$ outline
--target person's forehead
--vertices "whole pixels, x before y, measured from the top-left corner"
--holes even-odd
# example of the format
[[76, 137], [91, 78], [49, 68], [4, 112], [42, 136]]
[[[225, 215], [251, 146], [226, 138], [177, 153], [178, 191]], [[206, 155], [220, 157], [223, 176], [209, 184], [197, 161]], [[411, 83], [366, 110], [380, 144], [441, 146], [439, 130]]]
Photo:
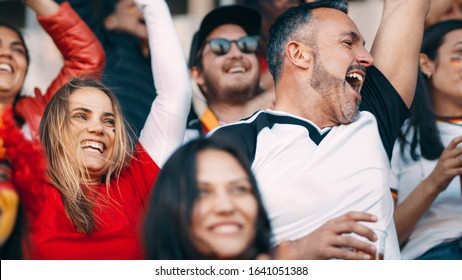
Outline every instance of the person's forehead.
[[443, 44], [447, 43], [452, 44], [454, 44], [462, 42], [462, 29], [455, 29], [455, 30], [448, 32], [444, 37], [444, 39]]
[[198, 181], [202, 182], [215, 183], [223, 186], [231, 182], [237, 182], [243, 180], [247, 180], [248, 176], [244, 169], [235, 157], [226, 151], [213, 149], [207, 149], [198, 153], [197, 158], [198, 171], [197, 176]]
[[320, 8], [312, 10], [313, 18], [317, 23], [321, 24], [325, 24], [342, 26], [344, 25], [349, 26], [353, 26], [357, 29], [356, 25], [350, 17], [346, 14], [339, 10], [332, 8]]
[[206, 39], [219, 38], [236, 39], [247, 35], [246, 31], [240, 26], [235, 24], [225, 24], [217, 27], [211, 31], [208, 35]]
[[326, 37], [322, 35], [339, 36], [353, 34], [357, 35], [359, 40], [364, 41], [364, 39], [358, 28], [351, 18], [346, 14], [338, 10], [330, 8], [321, 8], [313, 10], [313, 23], [317, 29], [320, 38]]
[[70, 109], [77, 107], [83, 107], [95, 109], [99, 109], [109, 111], [113, 111], [111, 100], [107, 94], [98, 89], [92, 88], [82, 88], [74, 91], [69, 97], [69, 103]]
[[9, 40], [22, 42], [18, 33], [10, 28], [5, 26], [0, 26], [0, 38], [4, 39], [8, 38]]

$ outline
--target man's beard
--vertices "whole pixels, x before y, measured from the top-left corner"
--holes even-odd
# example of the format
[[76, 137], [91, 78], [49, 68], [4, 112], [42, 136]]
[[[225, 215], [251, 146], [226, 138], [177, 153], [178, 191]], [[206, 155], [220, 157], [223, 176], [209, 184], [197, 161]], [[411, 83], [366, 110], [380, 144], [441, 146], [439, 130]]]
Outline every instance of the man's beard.
[[[311, 83], [311, 87], [317, 91], [324, 99], [325, 103], [328, 103], [328, 109], [330, 107], [331, 115], [338, 124], [348, 124], [356, 121], [359, 117], [359, 102], [346, 99], [345, 86], [346, 81], [341, 79], [337, 78], [327, 71], [320, 61], [319, 56], [314, 56], [313, 77]], [[335, 107], [340, 107], [341, 115], [336, 113]]]
[[259, 82], [258, 78], [253, 82], [245, 83], [238, 83], [230, 85], [220, 85], [218, 81], [214, 77], [210, 77], [207, 73], [204, 72], [204, 84], [207, 89], [207, 93], [204, 93], [209, 104], [210, 103], [223, 103], [231, 105], [243, 105], [245, 104], [259, 94]]

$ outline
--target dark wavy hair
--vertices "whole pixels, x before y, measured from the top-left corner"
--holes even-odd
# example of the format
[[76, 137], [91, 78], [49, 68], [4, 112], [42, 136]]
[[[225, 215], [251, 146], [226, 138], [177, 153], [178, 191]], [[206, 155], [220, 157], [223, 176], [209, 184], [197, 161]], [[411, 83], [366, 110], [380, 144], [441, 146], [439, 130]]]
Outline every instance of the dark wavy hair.
[[294, 7], [290, 8], [285, 12], [279, 16], [270, 29], [266, 57], [269, 70], [273, 77], [275, 85], [282, 74], [282, 67], [284, 59], [284, 52], [286, 44], [291, 40], [295, 40], [308, 43], [312, 40], [312, 35], [309, 29], [307, 29], [307, 25], [312, 19], [312, 10], [319, 8], [329, 8], [336, 9], [346, 14], [348, 11], [348, 5], [346, 0], [320, 0], [314, 2], [304, 3]]
[[[434, 160], [439, 158], [444, 149], [435, 120], [439, 117], [434, 114], [432, 100], [432, 87], [431, 80], [419, 70], [415, 95], [410, 110], [411, 114], [407, 122], [407, 125], [397, 138], [401, 148], [401, 156], [405, 159], [409, 158], [406, 155], [405, 146], [409, 144], [409, 155], [412, 160], [417, 161], [421, 156], [429, 160]], [[449, 20], [434, 24], [425, 30], [421, 52], [427, 55], [429, 59], [435, 61], [438, 57], [438, 50], [444, 42], [446, 34], [457, 29], [462, 29], [462, 20]], [[420, 155], [417, 149], [420, 145]]]
[[256, 225], [256, 235], [251, 246], [240, 258], [247, 259], [253, 259], [260, 254], [270, 252], [270, 238], [271, 228], [257, 186], [256, 180], [250, 169], [250, 165], [233, 145], [227, 141], [208, 138], [201, 138], [192, 141], [179, 148], [169, 159], [162, 168], [151, 195], [145, 219], [144, 230], [145, 253], [148, 259], [174, 260], [197, 259], [215, 259], [215, 256], [204, 255], [197, 251], [189, 234], [191, 225], [192, 210], [198, 196], [197, 175], [197, 155], [203, 150], [219, 150], [230, 154], [237, 160], [246, 173], [252, 186], [252, 193], [255, 197], [258, 205], [258, 211]]

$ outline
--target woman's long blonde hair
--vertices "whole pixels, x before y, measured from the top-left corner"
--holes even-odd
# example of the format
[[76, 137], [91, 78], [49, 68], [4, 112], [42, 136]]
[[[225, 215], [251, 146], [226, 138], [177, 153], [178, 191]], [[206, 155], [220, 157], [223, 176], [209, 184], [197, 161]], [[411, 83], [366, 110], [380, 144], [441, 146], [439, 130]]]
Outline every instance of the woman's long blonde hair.
[[132, 155], [132, 145], [124, 123], [120, 107], [115, 96], [110, 89], [97, 80], [90, 78], [76, 78], [69, 81], [58, 90], [46, 106], [40, 125], [40, 138], [46, 155], [48, 167], [47, 171], [51, 184], [57, 188], [61, 195], [67, 215], [75, 226], [78, 232], [85, 233], [92, 233], [95, 229], [96, 223], [92, 210], [95, 205], [93, 197], [98, 191], [83, 183], [83, 179], [88, 176], [88, 171], [82, 159], [79, 146], [69, 147], [69, 143], [75, 142], [75, 135], [71, 135], [69, 105], [69, 97], [75, 90], [83, 88], [94, 88], [103, 92], [110, 98], [114, 112], [115, 124], [115, 135], [114, 146], [107, 162], [107, 171], [101, 180], [109, 188], [111, 179], [119, 176], [122, 170], [126, 166]]

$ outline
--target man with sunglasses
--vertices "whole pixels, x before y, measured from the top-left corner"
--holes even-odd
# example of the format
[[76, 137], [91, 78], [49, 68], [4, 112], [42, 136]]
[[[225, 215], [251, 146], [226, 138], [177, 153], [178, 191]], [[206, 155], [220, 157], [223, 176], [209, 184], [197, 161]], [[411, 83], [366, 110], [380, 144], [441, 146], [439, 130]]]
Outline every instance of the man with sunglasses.
[[192, 77], [206, 100], [207, 107], [198, 120], [194, 118], [188, 124], [187, 138], [195, 137], [205, 133], [223, 124], [235, 122], [250, 115], [259, 109], [268, 108], [273, 100], [274, 93], [261, 94], [259, 65], [256, 53], [259, 42], [259, 36], [261, 25], [261, 16], [255, 9], [242, 5], [230, 5], [217, 7], [205, 16], [198, 31], [194, 35], [190, 52], [189, 65]]
[[387, 232], [385, 259], [400, 259], [400, 253], [393, 217], [394, 206], [389, 187], [390, 159], [395, 139], [408, 113], [415, 90], [420, 46], [422, 39], [425, 16], [429, 8], [429, 0], [384, 0], [383, 16], [370, 54], [364, 47], [365, 42], [355, 23], [347, 16], [347, 2], [343, 0], [319, 0], [289, 9], [278, 18], [271, 28], [267, 53], [267, 62], [275, 83], [276, 101], [274, 110], [259, 111], [246, 120], [220, 127], [210, 133], [211, 137], [226, 137], [238, 145], [252, 164], [272, 227], [274, 244], [291, 252], [289, 258], [320, 259], [338, 258], [347, 259], [367, 259], [375, 257], [375, 249], [368, 243], [377, 240], [372, 227]]

